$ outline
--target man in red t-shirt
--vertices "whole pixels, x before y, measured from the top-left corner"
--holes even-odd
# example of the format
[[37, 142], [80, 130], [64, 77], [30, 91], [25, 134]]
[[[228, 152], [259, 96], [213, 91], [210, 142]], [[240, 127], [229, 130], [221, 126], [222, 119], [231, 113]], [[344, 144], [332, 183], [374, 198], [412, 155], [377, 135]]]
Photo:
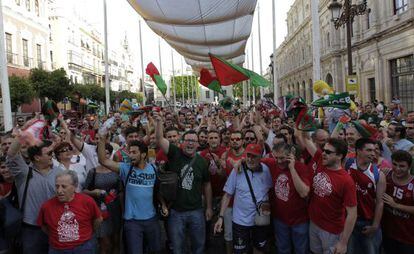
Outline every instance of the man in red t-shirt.
[[391, 159], [392, 157], [393, 170], [388, 172], [386, 179], [386, 192], [383, 197], [385, 205], [382, 221], [383, 237], [383, 245], [386, 253], [406, 254], [410, 254], [414, 253], [414, 176], [410, 175], [410, 171], [412, 164], [412, 157], [408, 152], [400, 150], [393, 153]]
[[50, 246], [49, 253], [68, 253], [65, 251], [70, 250], [74, 253], [94, 253], [96, 248], [93, 238], [93, 230], [98, 227], [102, 220], [101, 214], [94, 200], [89, 196], [75, 192], [78, 185], [78, 179], [75, 171], [66, 170], [56, 175], [56, 197], [50, 199], [42, 205], [37, 219], [37, 223], [48, 236]]
[[312, 179], [312, 189], [310, 193], [309, 208], [310, 226], [309, 230], [310, 234], [310, 248], [313, 253], [327, 253], [346, 254], [348, 241], [353, 230], [357, 215], [356, 187], [354, 182], [351, 177], [341, 166], [344, 159], [347, 153], [347, 145], [344, 141], [334, 138], [330, 138], [325, 145], [323, 151], [318, 150], [316, 145], [312, 141], [307, 133], [303, 132], [298, 132], [299, 143], [303, 144], [316, 162], [317, 167]]
[[309, 171], [305, 165], [295, 161], [295, 152], [293, 146], [283, 143], [274, 145], [273, 152], [275, 159], [271, 158], [267, 158], [262, 160], [269, 168], [271, 173], [274, 188], [270, 193], [270, 197], [277, 250], [278, 254], [288, 254], [292, 253], [291, 246], [294, 246], [294, 252], [297, 254], [305, 254], [309, 253], [309, 218], [307, 210], [307, 200], [305, 199], [308, 195], [310, 190], [310, 180]]
[[354, 253], [375, 254], [380, 253], [381, 237], [380, 223], [382, 216], [384, 203], [382, 199], [385, 189], [385, 176], [373, 162], [376, 156], [375, 151], [375, 142], [368, 138], [360, 138], [355, 143], [356, 158], [349, 158], [345, 164], [345, 168], [349, 173], [354, 181], [356, 186], [357, 200], [357, 214], [358, 218], [348, 244], [348, 253]]

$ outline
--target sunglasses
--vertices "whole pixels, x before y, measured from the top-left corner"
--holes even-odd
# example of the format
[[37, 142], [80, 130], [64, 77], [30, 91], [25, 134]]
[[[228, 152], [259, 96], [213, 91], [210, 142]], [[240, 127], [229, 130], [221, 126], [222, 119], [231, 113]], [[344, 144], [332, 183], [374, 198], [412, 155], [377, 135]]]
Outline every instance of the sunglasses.
[[336, 152], [326, 149], [323, 149], [323, 152], [328, 155], [335, 154]]
[[253, 141], [257, 139], [253, 137], [252, 137], [245, 137], [245, 140], [248, 141]]
[[240, 141], [242, 139], [240, 138], [232, 138], [229, 140], [234, 141]]
[[58, 153], [62, 153], [70, 151], [72, 151], [72, 147], [68, 147], [64, 148], [58, 151]]

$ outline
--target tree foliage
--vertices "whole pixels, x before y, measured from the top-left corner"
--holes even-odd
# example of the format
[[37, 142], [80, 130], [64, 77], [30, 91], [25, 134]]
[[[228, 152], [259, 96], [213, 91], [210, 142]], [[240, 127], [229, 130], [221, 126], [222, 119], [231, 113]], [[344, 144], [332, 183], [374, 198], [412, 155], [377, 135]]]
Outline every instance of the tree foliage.
[[11, 76], [9, 79], [10, 95], [12, 111], [17, 111], [18, 107], [24, 104], [28, 104], [32, 102], [35, 96], [35, 92], [33, 88], [28, 79], [27, 79], [23, 77]]
[[66, 77], [66, 71], [62, 68], [50, 72], [40, 69], [32, 69], [29, 78], [29, 80], [38, 96], [42, 99], [46, 97], [57, 102], [61, 101], [71, 92], [72, 88], [70, 84], [70, 80]]
[[[179, 102], [182, 98], [183, 91], [184, 93], [184, 99], [186, 100], [190, 98], [191, 98], [191, 90], [188, 89], [192, 89], [193, 93], [194, 93], [193, 97], [196, 98], [196, 94], [199, 94], [199, 90], [197, 78], [196, 76], [191, 76], [185, 75], [187, 76], [174, 76], [172, 79], [170, 93], [172, 99], [173, 95], [173, 92], [176, 86], [176, 98]], [[190, 93], [190, 97], [188, 96]]]

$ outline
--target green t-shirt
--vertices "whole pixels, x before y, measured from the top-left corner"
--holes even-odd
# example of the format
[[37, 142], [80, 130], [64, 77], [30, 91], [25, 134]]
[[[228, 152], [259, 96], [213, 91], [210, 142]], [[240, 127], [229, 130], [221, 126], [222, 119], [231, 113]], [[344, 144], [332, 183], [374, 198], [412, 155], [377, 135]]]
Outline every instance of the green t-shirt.
[[187, 211], [202, 208], [202, 195], [204, 183], [209, 182], [209, 178], [208, 165], [207, 161], [198, 154], [196, 154], [196, 158], [194, 162], [185, 177], [183, 175], [191, 162], [192, 158], [185, 155], [177, 146], [170, 143], [168, 155], [168, 168], [177, 172], [179, 176], [182, 180], [179, 184], [177, 191], [177, 197], [175, 202], [173, 203], [172, 208], [178, 211]]

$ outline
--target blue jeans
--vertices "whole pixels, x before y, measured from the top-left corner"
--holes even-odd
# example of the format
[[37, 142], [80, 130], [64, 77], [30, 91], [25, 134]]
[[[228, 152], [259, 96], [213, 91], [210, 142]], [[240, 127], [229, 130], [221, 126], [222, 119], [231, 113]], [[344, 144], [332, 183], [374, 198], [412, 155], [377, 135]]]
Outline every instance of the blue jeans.
[[292, 226], [290, 226], [275, 218], [273, 221], [275, 237], [276, 241], [277, 249], [277, 254], [288, 254], [292, 253], [291, 247], [293, 242], [294, 253], [299, 254], [304, 254], [309, 253], [309, 224], [308, 222]]
[[49, 248], [48, 237], [41, 229], [40, 227], [23, 224], [22, 227], [22, 235], [21, 239], [22, 243], [23, 254], [43, 254], [47, 253]]
[[187, 228], [190, 235], [191, 243], [191, 254], [204, 254], [205, 234], [205, 221], [204, 210], [200, 209], [189, 211], [180, 212], [173, 209], [171, 209], [170, 214], [168, 220], [168, 225], [169, 233], [173, 247], [174, 254], [180, 254], [185, 253], [185, 233]]
[[379, 229], [372, 235], [368, 236], [362, 233], [365, 226], [372, 226], [372, 221], [365, 220], [361, 219], [358, 219], [355, 224], [352, 234], [349, 240], [348, 247], [348, 254], [360, 254], [358, 253], [366, 254], [380, 254], [380, 249], [382, 238], [381, 229]]
[[146, 241], [145, 246], [147, 246], [150, 251], [159, 252], [161, 249], [161, 231], [158, 218], [156, 216], [152, 218], [147, 220], [124, 220], [124, 237], [126, 245], [126, 253], [131, 254], [140, 254], [144, 253], [144, 238]]
[[72, 249], [64, 250], [53, 249], [52, 247], [50, 248], [48, 253], [51, 254], [91, 254], [95, 253], [96, 249], [96, 243], [95, 239], [92, 238], [86, 242]]

